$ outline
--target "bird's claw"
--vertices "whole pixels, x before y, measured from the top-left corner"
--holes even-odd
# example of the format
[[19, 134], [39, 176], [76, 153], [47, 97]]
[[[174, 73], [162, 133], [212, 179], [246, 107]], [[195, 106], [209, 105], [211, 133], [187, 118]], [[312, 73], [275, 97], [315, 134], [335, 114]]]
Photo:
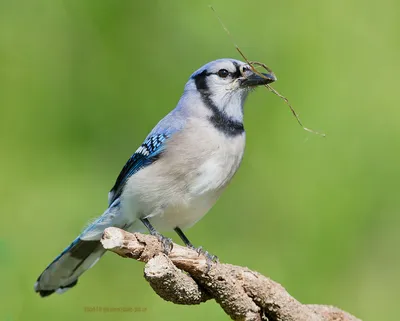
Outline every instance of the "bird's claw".
[[173, 243], [171, 238], [168, 238], [164, 236], [161, 234], [157, 234], [155, 235], [161, 244], [162, 244], [163, 248], [163, 252], [167, 255], [172, 251], [173, 247]]
[[203, 255], [207, 258], [206, 259], [207, 268], [205, 272], [206, 274], [210, 271], [212, 263], [219, 263], [219, 260], [217, 256], [209, 253], [208, 251], [205, 251], [201, 246], [196, 248], [194, 247], [191, 248], [196, 251], [198, 254], [199, 255]]

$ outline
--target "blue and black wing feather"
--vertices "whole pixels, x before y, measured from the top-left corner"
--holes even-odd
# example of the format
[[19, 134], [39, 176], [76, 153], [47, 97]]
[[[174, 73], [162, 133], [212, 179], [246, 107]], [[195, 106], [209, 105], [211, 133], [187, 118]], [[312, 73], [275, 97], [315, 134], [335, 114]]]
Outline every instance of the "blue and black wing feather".
[[128, 179], [134, 174], [141, 169], [149, 165], [155, 161], [159, 158], [163, 150], [165, 142], [169, 136], [165, 134], [158, 134], [148, 137], [146, 140], [136, 151], [130, 158], [125, 165], [119, 175], [114, 185], [109, 194], [109, 204], [111, 204], [120, 196], [125, 185]]

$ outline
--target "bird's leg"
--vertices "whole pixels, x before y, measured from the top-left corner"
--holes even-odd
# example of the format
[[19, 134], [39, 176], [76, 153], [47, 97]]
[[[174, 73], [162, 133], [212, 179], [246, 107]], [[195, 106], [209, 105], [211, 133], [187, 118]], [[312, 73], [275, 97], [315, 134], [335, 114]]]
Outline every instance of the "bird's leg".
[[209, 252], [204, 250], [201, 246], [197, 248], [193, 246], [193, 245], [185, 235], [182, 230], [178, 227], [177, 226], [174, 230], [185, 244], [188, 248], [195, 250], [199, 255], [202, 254], [206, 257], [207, 261], [207, 268], [206, 273], [208, 273], [211, 267], [212, 262], [213, 263], [217, 263], [218, 261], [218, 257], [209, 253]]
[[178, 235], [187, 247], [192, 249], [196, 249], [193, 245], [185, 235], [182, 230], [178, 227], [177, 226], [174, 230]]
[[171, 251], [173, 247], [173, 243], [171, 239], [164, 236], [157, 231], [151, 224], [148, 219], [144, 218], [140, 218], [141, 222], [145, 225], [151, 235], [155, 236], [162, 244], [164, 253], [168, 255]]

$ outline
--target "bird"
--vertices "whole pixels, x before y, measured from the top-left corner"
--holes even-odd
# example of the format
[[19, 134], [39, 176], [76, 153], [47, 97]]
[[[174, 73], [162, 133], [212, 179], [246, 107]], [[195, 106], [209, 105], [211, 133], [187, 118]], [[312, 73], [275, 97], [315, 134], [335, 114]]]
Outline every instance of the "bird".
[[160, 121], [147, 136], [142, 144], [126, 162], [108, 195], [108, 207], [102, 215], [91, 224], [66, 248], [55, 258], [39, 276], [33, 288], [43, 298], [55, 293], [62, 293], [76, 285], [80, 276], [98, 262], [105, 252], [100, 242], [104, 230], [108, 227], [116, 227], [132, 232], [141, 232], [146, 231], [155, 236], [167, 247], [170, 240], [163, 236], [159, 231], [175, 231], [188, 248], [195, 248], [183, 232], [202, 218], [215, 203], [238, 169], [243, 157], [246, 137], [243, 123], [244, 111], [244, 104], [249, 93], [258, 86], [269, 84], [277, 80], [272, 72], [262, 74], [256, 71], [247, 63], [234, 59], [227, 58], [211, 61], [200, 68], [191, 75], [175, 108]]

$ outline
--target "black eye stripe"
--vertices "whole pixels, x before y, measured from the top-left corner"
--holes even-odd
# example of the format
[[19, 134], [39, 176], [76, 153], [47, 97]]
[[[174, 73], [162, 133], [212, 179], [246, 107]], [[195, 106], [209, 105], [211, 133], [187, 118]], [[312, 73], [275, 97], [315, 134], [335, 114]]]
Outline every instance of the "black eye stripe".
[[241, 75], [240, 66], [235, 62], [233, 62], [233, 63], [236, 68], [235, 73], [234, 73], [231, 75], [235, 78], [237, 78], [241, 77], [242, 73]]
[[239, 69], [238, 69], [234, 72], [236, 73], [232, 73], [232, 77], [234, 78], [238, 78], [242, 76], [242, 75]]
[[[242, 76], [240, 69], [238, 69], [234, 72], [229, 72], [229, 76], [233, 77], [234, 78], [238, 78]], [[220, 72], [219, 71], [215, 72], [212, 72], [214, 73], [208, 72], [205, 74], [206, 76], [215, 75], [219, 76], [218, 72]]]
[[[192, 77], [192, 79], [194, 79], [196, 83], [196, 87], [199, 89], [206, 89], [207, 87], [205, 80], [206, 77], [213, 75], [218, 75], [219, 70], [216, 72], [208, 72], [207, 70], [203, 70], [202, 72]], [[236, 62], [232, 62], [236, 68], [237, 69], [233, 72], [229, 72], [229, 76], [230, 76], [234, 79], [241, 77], [242, 75], [240, 68], [240, 67]]]

